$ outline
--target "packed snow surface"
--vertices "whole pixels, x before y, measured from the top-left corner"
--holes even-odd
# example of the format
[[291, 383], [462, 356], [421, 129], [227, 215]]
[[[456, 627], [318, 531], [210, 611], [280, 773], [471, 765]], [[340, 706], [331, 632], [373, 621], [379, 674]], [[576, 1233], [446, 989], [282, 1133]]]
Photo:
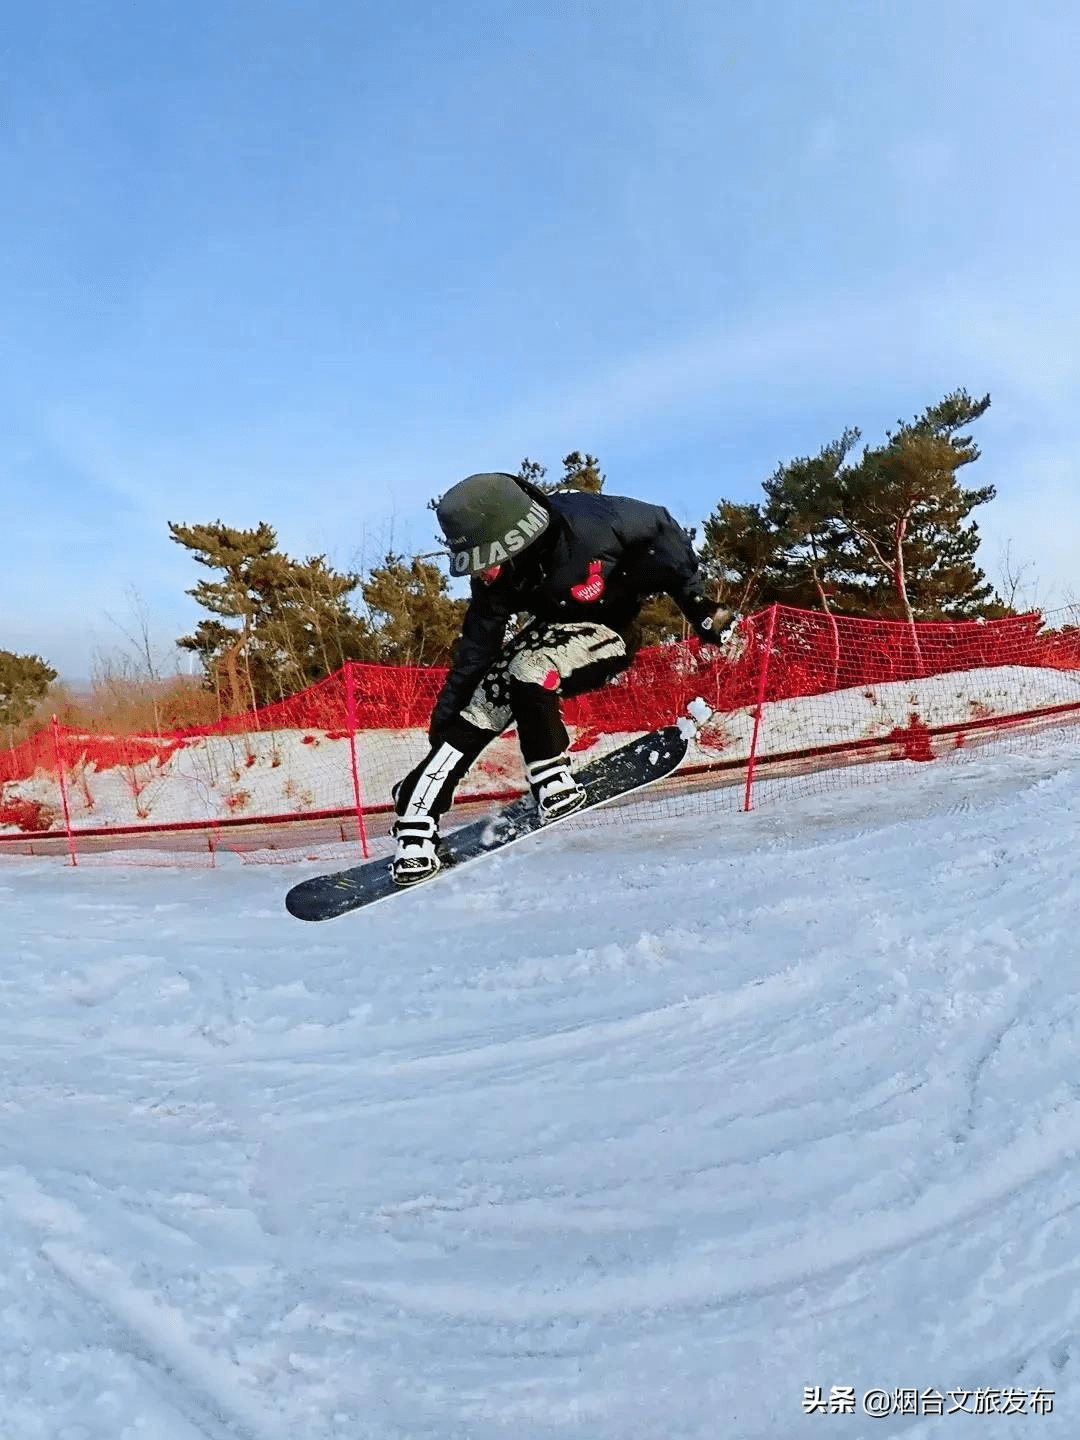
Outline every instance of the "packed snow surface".
[[[557, 1436], [572, 1440], [985, 1434], [1080, 1435], [1080, 875], [1080, 739], [1062, 736], [1030, 750], [947, 765], [891, 765], [884, 780], [739, 813], [552, 831], [371, 910], [316, 927], [289, 919], [281, 897], [315, 866], [228, 866], [206, 871], [65, 866], [61, 861], [8, 857], [1, 863], [3, 1066], [0, 1075], [0, 1435], [11, 1440], [502, 1440]], [[883, 1390], [890, 1413], [871, 1419], [864, 1397]]]

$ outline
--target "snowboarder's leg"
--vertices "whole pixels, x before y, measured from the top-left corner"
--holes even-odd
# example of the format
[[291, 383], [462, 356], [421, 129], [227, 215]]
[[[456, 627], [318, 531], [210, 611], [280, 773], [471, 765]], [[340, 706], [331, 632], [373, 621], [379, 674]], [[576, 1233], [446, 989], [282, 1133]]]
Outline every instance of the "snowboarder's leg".
[[584, 802], [585, 793], [571, 774], [567, 753], [569, 737], [561, 716], [561, 699], [599, 688], [631, 663], [622, 636], [592, 621], [563, 624], [532, 623], [515, 636], [502, 655], [482, 677], [462, 714], [442, 731], [426, 756], [392, 791], [397, 815], [392, 832], [398, 843], [393, 868], [396, 884], [409, 885], [429, 878], [438, 871], [438, 821], [450, 806], [459, 783], [485, 747], [515, 721], [528, 781], [543, 819], [553, 819], [568, 813]]
[[549, 820], [566, 815], [584, 803], [585, 791], [574, 778], [568, 757], [569, 737], [561, 712], [561, 700], [600, 687], [630, 664], [624, 640], [619, 634], [595, 623], [580, 622], [573, 624], [539, 624], [528, 627], [514, 640], [507, 668], [507, 700], [517, 729], [526, 775], [542, 819]]
[[508, 653], [504, 653], [482, 676], [465, 710], [441, 731], [425, 758], [392, 790], [397, 818], [391, 831], [398, 844], [392, 870], [396, 884], [407, 885], [430, 878], [440, 867], [438, 855], [438, 822], [452, 802], [458, 784], [487, 745], [507, 728], [512, 716], [506, 700]]
[[391, 833], [397, 842], [393, 871], [395, 882], [401, 885], [413, 884], [431, 877], [441, 868], [438, 856], [438, 822], [452, 802], [457, 785], [482, 751], [498, 732], [482, 729], [458, 718], [440, 735], [427, 754], [392, 790], [396, 817]]

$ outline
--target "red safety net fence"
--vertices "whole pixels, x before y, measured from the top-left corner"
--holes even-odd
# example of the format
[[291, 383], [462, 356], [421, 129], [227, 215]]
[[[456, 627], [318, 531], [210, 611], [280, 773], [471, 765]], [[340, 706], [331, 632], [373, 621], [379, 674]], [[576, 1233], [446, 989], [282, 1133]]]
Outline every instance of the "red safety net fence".
[[[919, 623], [858, 619], [776, 606], [743, 620], [736, 644], [726, 652], [691, 641], [644, 650], [629, 671], [602, 689], [564, 705], [574, 753], [586, 758], [613, 748], [630, 736], [675, 721], [698, 696], [714, 711], [676, 775], [625, 803], [645, 814], [749, 808], [767, 798], [770, 781], [785, 780], [777, 796], [820, 784], [853, 783], [856, 765], [941, 760], [980, 745], [1001, 742], [1080, 720], [1080, 615], [1070, 610], [1050, 616], [1034, 613], [987, 622]], [[135, 737], [93, 733], [52, 725], [0, 756], [0, 854], [67, 852], [74, 864], [103, 854], [148, 863], [212, 863], [223, 848], [254, 860], [373, 854], [387, 848], [391, 787], [426, 751], [426, 724], [445, 674], [443, 670], [352, 664], [285, 701], [207, 726]], [[493, 742], [463, 782], [452, 818], [462, 818], [522, 791], [524, 780], [513, 730]]]

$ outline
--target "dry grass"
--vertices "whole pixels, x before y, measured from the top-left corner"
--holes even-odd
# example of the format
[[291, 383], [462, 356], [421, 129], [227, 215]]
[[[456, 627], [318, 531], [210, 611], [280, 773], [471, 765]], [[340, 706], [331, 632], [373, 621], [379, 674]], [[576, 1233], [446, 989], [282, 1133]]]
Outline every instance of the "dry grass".
[[61, 682], [54, 684], [31, 718], [18, 727], [6, 727], [0, 739], [0, 748], [16, 745], [49, 724], [53, 713], [65, 727], [115, 735], [156, 735], [216, 722], [222, 715], [216, 695], [206, 690], [198, 677], [180, 675], [152, 678], [124, 672], [114, 667], [106, 667], [95, 674], [90, 690], [80, 692]]

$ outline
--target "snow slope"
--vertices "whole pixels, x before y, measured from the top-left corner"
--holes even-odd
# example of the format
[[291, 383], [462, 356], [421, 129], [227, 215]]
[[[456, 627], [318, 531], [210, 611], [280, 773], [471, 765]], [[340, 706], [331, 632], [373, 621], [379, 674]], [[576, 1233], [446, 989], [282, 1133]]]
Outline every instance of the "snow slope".
[[[893, 764], [886, 781], [753, 812], [556, 831], [365, 914], [310, 928], [286, 917], [283, 890], [314, 868], [229, 865], [206, 871], [79, 868], [12, 856], [1, 863], [0, 1037], [0, 1435], [7, 1440], [309, 1440], [759, 1437], [1080, 1433], [1080, 1095], [1078, 1045], [1080, 742], [1074, 733], [1025, 754], [982, 755], [959, 766]], [[805, 1387], [901, 1390], [940, 1392], [945, 1410], [1053, 1390], [1052, 1413], [973, 1418], [804, 1414]]]

